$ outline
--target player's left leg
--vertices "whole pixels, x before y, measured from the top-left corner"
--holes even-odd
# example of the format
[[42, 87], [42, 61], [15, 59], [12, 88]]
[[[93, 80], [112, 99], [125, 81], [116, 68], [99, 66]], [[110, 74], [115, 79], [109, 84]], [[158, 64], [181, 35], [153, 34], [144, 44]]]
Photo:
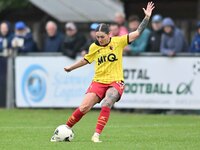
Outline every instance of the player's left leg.
[[99, 139], [99, 135], [100, 135], [108, 120], [110, 115], [110, 111], [115, 102], [119, 100], [120, 96], [120, 95], [117, 89], [113, 87], [110, 87], [107, 91], [104, 99], [103, 100], [101, 111], [99, 116], [98, 119], [96, 127], [96, 131], [93, 136], [92, 139], [93, 142], [102, 142]]

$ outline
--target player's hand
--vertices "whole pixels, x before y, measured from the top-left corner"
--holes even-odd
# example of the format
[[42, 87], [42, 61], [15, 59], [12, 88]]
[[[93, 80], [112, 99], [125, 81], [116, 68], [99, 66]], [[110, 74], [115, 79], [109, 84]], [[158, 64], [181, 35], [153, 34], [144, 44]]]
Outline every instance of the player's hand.
[[66, 66], [65, 68], [64, 66], [64, 70], [67, 72], [73, 71], [72, 70], [70, 66]]
[[150, 17], [152, 13], [152, 12], [155, 7], [153, 2], [148, 2], [146, 9], [144, 7], [143, 10], [144, 12], [147, 17]]

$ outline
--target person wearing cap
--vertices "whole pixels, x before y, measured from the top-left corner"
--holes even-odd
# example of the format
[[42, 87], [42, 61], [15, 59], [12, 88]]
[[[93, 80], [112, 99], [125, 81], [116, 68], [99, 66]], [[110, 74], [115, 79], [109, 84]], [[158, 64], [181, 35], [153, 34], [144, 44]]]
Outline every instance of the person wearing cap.
[[43, 51], [46, 52], [61, 52], [62, 48], [63, 38], [64, 38], [63, 34], [60, 33], [57, 28], [57, 24], [53, 21], [48, 21], [46, 24], [45, 28], [46, 30], [46, 34], [43, 47]]
[[[148, 41], [150, 33], [150, 30], [146, 28], [145, 28], [141, 35], [135, 40], [127, 46], [125, 47], [124, 51], [127, 55], [130, 54], [138, 54], [142, 52], [145, 52], [147, 48]], [[134, 15], [133, 15], [131, 16], [130, 16], [128, 20], [130, 32], [136, 31], [140, 24], [140, 20], [138, 16]]]
[[81, 55], [84, 56], [85, 56], [86, 53], [87, 55], [90, 46], [94, 41], [95, 43], [96, 37], [96, 32], [95, 31], [99, 24], [97, 23], [92, 23], [90, 26], [90, 33], [89, 37], [88, 37], [86, 42], [81, 49]]
[[176, 54], [176, 53], [188, 51], [188, 45], [184, 36], [184, 35], [180, 29], [175, 26], [174, 22], [171, 18], [167, 17], [166, 19], [165, 17], [162, 23], [164, 32], [162, 35], [161, 39], [161, 43], [160, 50], [163, 55], [170, 56], [175, 56]]
[[11, 30], [11, 26], [9, 22], [7, 21], [3, 21], [2, 23], [1, 21], [0, 28], [0, 52], [4, 52], [2, 51], [7, 50], [11, 48], [11, 42], [14, 36], [13, 32]]
[[37, 46], [34, 40], [33, 41], [32, 32], [31, 34], [30, 30], [23, 21], [19, 21], [15, 23], [15, 32], [14, 37], [12, 41], [12, 48], [17, 50], [19, 53], [32, 52], [37, 51]]
[[73, 59], [77, 58], [76, 57], [81, 51], [82, 46], [85, 44], [86, 40], [86, 39], [82, 34], [78, 32], [77, 26], [72, 22], [68, 22], [67, 24], [66, 22], [65, 29], [65, 34], [64, 41], [62, 46], [62, 50], [63, 54]]
[[147, 49], [148, 52], [160, 52], [161, 36], [163, 32], [162, 27], [162, 19], [163, 19], [161, 15], [157, 14], [153, 16], [151, 22], [152, 29], [150, 34]]
[[199, 53], [200, 51], [200, 21], [198, 21], [197, 24], [197, 32], [195, 34], [191, 43], [190, 50], [190, 52], [194, 53], [197, 52]]

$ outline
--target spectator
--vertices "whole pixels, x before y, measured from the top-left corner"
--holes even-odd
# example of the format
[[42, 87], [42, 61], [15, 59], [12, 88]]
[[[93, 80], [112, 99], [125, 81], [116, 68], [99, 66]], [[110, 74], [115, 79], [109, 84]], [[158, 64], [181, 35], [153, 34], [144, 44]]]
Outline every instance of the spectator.
[[81, 51], [82, 46], [86, 43], [86, 39], [83, 35], [79, 33], [77, 28], [75, 24], [72, 22], [70, 22], [66, 24], [65, 27], [66, 30], [63, 44], [62, 48], [63, 52], [66, 56], [68, 56], [73, 59], [75, 59], [78, 53], [82, 52]]
[[172, 19], [170, 18], [165, 18], [163, 21], [163, 27], [164, 33], [162, 34], [161, 41], [161, 45], [160, 49], [162, 54], [169, 56], [174, 56], [176, 53], [186, 51], [188, 48], [185, 38], [183, 34], [180, 29], [176, 27]]
[[87, 41], [81, 49], [81, 55], [83, 56], [87, 53], [88, 53], [89, 48], [92, 43], [95, 42], [96, 38], [96, 31], [95, 31], [98, 26], [98, 24], [96, 23], [94, 23], [90, 25], [90, 36], [87, 40]]
[[[150, 30], [146, 28], [140, 36], [139, 38], [138, 38], [129, 45], [126, 47], [125, 47], [124, 51], [129, 53], [130, 51], [133, 54], [137, 54], [143, 52], [145, 52], [147, 47], [149, 37], [150, 33]], [[131, 32], [136, 31], [140, 23], [139, 17], [134, 15], [130, 17], [128, 22], [129, 24], [130, 33]]]
[[151, 31], [148, 43], [148, 47], [147, 51], [152, 52], [160, 52], [161, 36], [163, 32], [162, 25], [162, 16], [158, 14], [157, 14], [153, 16], [152, 19], [151, 26], [152, 24], [152, 31]]
[[197, 24], [197, 31], [193, 38], [190, 48], [190, 52], [200, 52], [200, 20]]
[[46, 24], [46, 27], [45, 27], [47, 35], [46, 35], [43, 48], [44, 52], [60, 52], [62, 49], [62, 44], [64, 36], [59, 32], [58, 31], [56, 23], [52, 21], [48, 21]]
[[115, 14], [114, 22], [118, 24], [119, 26], [119, 35], [118, 33], [119, 36], [123, 35], [128, 34], [128, 30], [125, 26], [125, 20], [126, 22], [124, 13], [118, 12]]
[[30, 31], [30, 30], [23, 21], [18, 21], [17, 23], [16, 21], [15, 28], [15, 32], [14, 37], [12, 41], [12, 47], [18, 50], [19, 53], [30, 52], [32, 52], [37, 51], [37, 48], [36, 44], [33, 39], [32, 34]]
[[11, 48], [11, 42], [13, 38], [14, 35], [13, 34], [11, 31], [10, 23], [6, 21], [5, 21], [1, 23], [0, 26], [0, 52], [4, 52], [2, 51], [7, 50]]
[[116, 36], [120, 36], [120, 26], [116, 23], [111, 23], [110, 26], [110, 37]]

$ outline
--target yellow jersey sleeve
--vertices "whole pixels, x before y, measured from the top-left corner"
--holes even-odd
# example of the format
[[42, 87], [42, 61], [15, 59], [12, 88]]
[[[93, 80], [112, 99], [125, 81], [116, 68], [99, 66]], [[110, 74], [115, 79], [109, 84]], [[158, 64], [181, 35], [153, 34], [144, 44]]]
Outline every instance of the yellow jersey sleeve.
[[129, 44], [129, 34], [121, 36], [118, 38], [118, 40], [119, 42], [122, 47], [124, 47]]
[[95, 58], [95, 52], [96, 54], [95, 50], [95, 46], [94, 43], [90, 45], [88, 54], [85, 55], [84, 58], [87, 62], [88, 60], [88, 63], [92, 63], [93, 62]]

